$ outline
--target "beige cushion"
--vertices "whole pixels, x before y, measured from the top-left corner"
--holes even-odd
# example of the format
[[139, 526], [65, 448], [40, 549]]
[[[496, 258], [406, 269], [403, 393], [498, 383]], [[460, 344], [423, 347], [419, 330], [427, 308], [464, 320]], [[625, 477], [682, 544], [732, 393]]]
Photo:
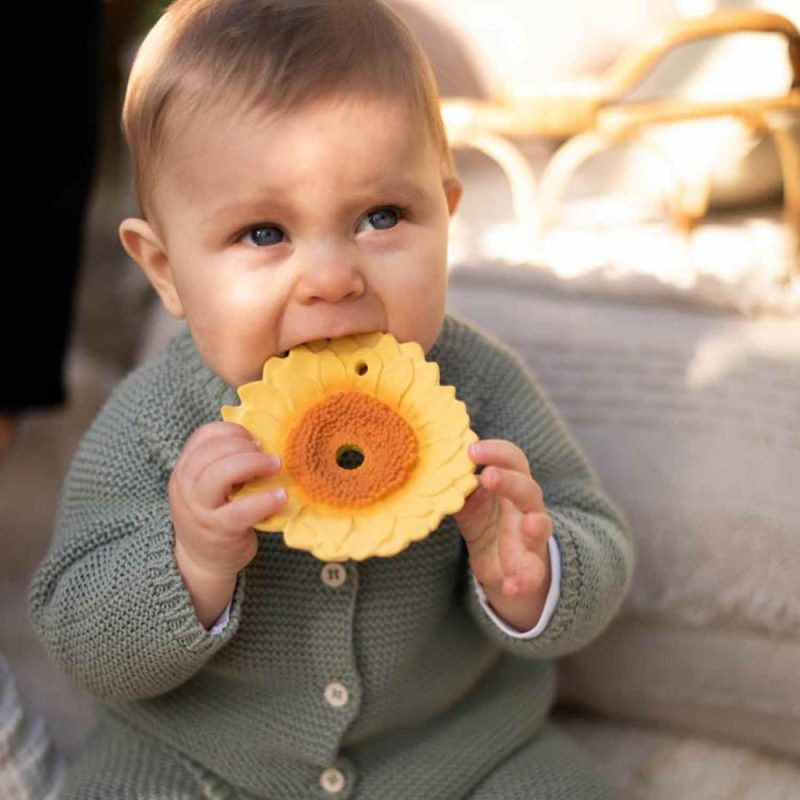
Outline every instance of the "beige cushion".
[[800, 765], [796, 759], [781, 757], [757, 748], [750, 748], [724, 742], [717, 738], [686, 734], [661, 726], [621, 723], [591, 715], [575, 715], [559, 711], [553, 717], [557, 727], [591, 755], [598, 768], [618, 791], [618, 796], [632, 800], [675, 800], [680, 797], [689, 800], [796, 800], [800, 795]]
[[800, 316], [751, 319], [700, 305], [694, 296], [655, 285], [634, 295], [621, 285], [581, 292], [537, 269], [497, 263], [489, 267], [455, 267], [450, 274], [450, 309], [512, 346], [524, 358], [569, 425], [608, 492], [627, 516], [636, 537], [637, 561], [632, 588], [619, 617], [594, 644], [562, 661], [561, 700], [610, 714], [677, 725], [800, 755], [800, 483]]

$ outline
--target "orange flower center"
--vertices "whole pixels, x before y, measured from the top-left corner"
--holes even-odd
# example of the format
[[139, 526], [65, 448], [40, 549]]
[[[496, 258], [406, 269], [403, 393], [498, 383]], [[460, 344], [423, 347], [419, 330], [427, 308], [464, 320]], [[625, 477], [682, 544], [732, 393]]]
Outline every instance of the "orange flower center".
[[369, 395], [352, 391], [332, 394], [303, 413], [289, 434], [284, 454], [285, 466], [295, 480], [312, 499], [340, 506], [360, 507], [373, 503], [391, 493], [407, 481], [417, 461], [418, 444], [412, 428], [397, 412], [384, 403]]

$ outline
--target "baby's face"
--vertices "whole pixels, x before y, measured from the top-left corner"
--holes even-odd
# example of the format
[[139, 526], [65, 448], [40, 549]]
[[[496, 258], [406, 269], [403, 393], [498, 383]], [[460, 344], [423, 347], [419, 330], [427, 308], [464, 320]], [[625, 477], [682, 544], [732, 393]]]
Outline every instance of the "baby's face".
[[210, 367], [232, 387], [260, 378], [264, 360], [306, 341], [374, 330], [392, 333], [400, 341], [417, 341], [427, 353], [441, 330], [445, 307], [449, 217], [460, 199], [460, 183], [443, 184], [440, 159], [429, 139], [398, 107], [384, 101], [350, 99], [339, 105], [329, 100], [283, 116], [209, 117], [182, 133], [178, 151], [169, 160], [155, 196], [160, 224], [159, 234], [142, 220], [125, 220], [119, 231], [127, 251], [142, 265], [171, 313], [187, 320], [199, 350]]

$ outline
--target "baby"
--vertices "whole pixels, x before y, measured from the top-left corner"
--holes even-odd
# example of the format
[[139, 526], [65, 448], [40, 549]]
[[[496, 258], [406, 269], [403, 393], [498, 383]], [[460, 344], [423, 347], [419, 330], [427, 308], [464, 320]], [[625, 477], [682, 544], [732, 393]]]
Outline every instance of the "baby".
[[[448, 224], [462, 194], [442, 123], [431, 65], [408, 29], [381, 0], [176, 0], [168, 8], [137, 51], [122, 112], [142, 217], [120, 223], [121, 244], [143, 269], [168, 311], [188, 326], [116, 387], [81, 442], [64, 482], [51, 549], [34, 577], [30, 597], [33, 622], [56, 662], [101, 700], [99, 724], [70, 768], [62, 798], [188, 798], [416, 800], [596, 799], [613, 796], [588, 761], [546, 718], [555, 700], [555, 657], [577, 650], [598, 635], [617, 611], [628, 586], [633, 558], [629, 532], [558, 417], [516, 354], [474, 326], [446, 312]], [[283, 469], [242, 426], [221, 421], [220, 406], [239, 402], [235, 387], [260, 378], [264, 361], [310, 340], [378, 330], [419, 344], [466, 406], [480, 445], [469, 455], [483, 470], [460, 512], [444, 518], [436, 531], [393, 557], [325, 563], [305, 551], [287, 548], [280, 533], [253, 530], [287, 502], [269, 493], [230, 502], [231, 487]]]

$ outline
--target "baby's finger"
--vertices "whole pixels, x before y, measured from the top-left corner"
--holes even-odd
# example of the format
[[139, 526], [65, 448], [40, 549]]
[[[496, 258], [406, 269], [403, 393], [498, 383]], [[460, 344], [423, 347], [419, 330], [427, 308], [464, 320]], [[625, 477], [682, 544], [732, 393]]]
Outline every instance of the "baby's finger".
[[502, 439], [487, 439], [471, 444], [468, 450], [470, 456], [475, 463], [495, 466], [526, 474], [531, 475], [530, 466], [526, 455], [523, 450], [510, 441]]
[[487, 489], [512, 502], [516, 508], [523, 512], [538, 512], [544, 510], [543, 494], [540, 486], [528, 475], [515, 471], [492, 466], [484, 470], [480, 477], [480, 481]]
[[225, 435], [211, 438], [194, 447], [182, 466], [181, 481], [191, 488], [210, 465], [217, 461], [235, 453], [254, 453], [260, 450], [254, 439], [237, 436]]
[[501, 505], [503, 509], [500, 525], [498, 527], [497, 552], [501, 571], [507, 577], [515, 574], [525, 553], [525, 548], [522, 535], [519, 528], [522, 516], [506, 501], [501, 499]]
[[217, 511], [221, 518], [226, 528], [236, 530], [252, 526], [267, 519], [282, 508], [288, 500], [285, 489], [279, 488], [270, 491], [251, 495], [229, 503]]
[[552, 534], [553, 526], [550, 516], [545, 512], [534, 512], [524, 514], [521, 525], [521, 528], [527, 549], [538, 549], [549, 539]]
[[231, 489], [234, 485], [245, 483], [252, 479], [277, 472], [281, 467], [280, 459], [274, 454], [269, 455], [259, 452], [246, 452], [242, 453], [234, 453], [209, 464], [199, 477], [194, 485], [193, 494], [204, 508], [217, 508], [227, 501]]
[[541, 558], [535, 554], [529, 552], [524, 556], [520, 565], [514, 575], [504, 579], [503, 591], [507, 594], [519, 594], [532, 593], [539, 589], [545, 577], [546, 571], [545, 565]]
[[184, 459], [188, 459], [196, 448], [208, 441], [220, 437], [233, 437], [252, 440], [253, 438], [249, 431], [243, 426], [236, 423], [224, 421], [216, 421], [202, 425], [193, 432], [184, 444], [181, 456]]
[[544, 568], [539, 557], [525, 546], [519, 524], [520, 520], [515, 524], [501, 530], [498, 552], [503, 576], [501, 582], [501, 589], [504, 594], [512, 595], [535, 591], [541, 582]]

